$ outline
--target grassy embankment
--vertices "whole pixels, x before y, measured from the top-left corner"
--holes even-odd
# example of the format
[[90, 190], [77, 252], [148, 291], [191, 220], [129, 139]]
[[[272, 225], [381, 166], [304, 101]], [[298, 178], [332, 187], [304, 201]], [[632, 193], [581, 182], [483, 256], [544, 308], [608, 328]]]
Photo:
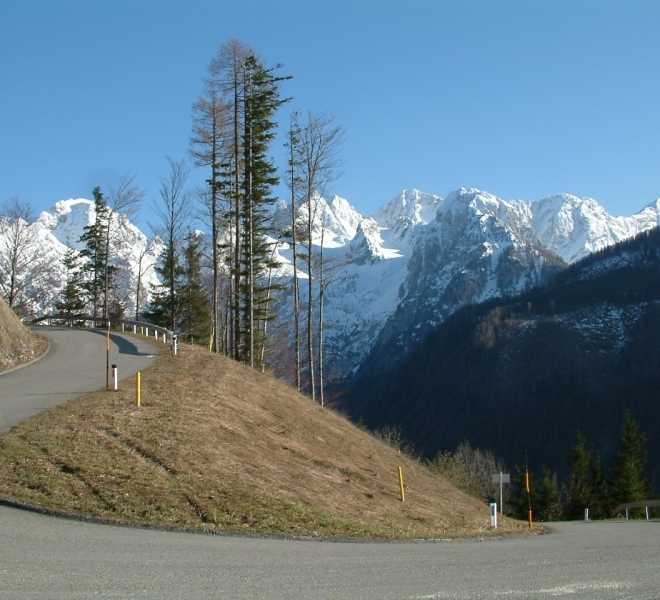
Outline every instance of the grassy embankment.
[[22, 322], [4, 300], [0, 296], [0, 372], [8, 370], [33, 360], [43, 354], [49, 344], [46, 340], [24, 326]]
[[[34, 417], [0, 437], [0, 496], [40, 507], [109, 519], [206, 530], [313, 536], [396, 538], [442, 538], [526, 531], [526, 524], [502, 518], [496, 531], [490, 529], [488, 505], [460, 491], [416, 461], [406, 458], [336, 413], [311, 402], [283, 382], [255, 372], [228, 359], [210, 354], [201, 347], [181, 345], [179, 357], [164, 352], [153, 367], [142, 374], [142, 406], [136, 407], [135, 380], [122, 381], [118, 392], [101, 390]], [[402, 466], [406, 488], [405, 503], [400, 499], [397, 469]]]

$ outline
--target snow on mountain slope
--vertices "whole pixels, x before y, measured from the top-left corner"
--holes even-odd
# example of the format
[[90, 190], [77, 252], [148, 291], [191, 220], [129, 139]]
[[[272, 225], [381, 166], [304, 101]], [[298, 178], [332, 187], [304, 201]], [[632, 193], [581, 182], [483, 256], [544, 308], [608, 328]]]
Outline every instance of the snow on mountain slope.
[[532, 205], [533, 223], [541, 241], [546, 247], [560, 255], [567, 263], [573, 263], [591, 253], [631, 237], [658, 224], [658, 205], [649, 205], [639, 216], [625, 217], [616, 217], [609, 215], [603, 207], [591, 198], [580, 199], [566, 193], [546, 198]]
[[[323, 239], [325, 267], [323, 271], [326, 373], [340, 380], [356, 370], [374, 347], [387, 348], [392, 360], [415, 345], [433, 327], [463, 305], [498, 296], [514, 294], [543, 282], [551, 272], [588, 254], [655, 226], [660, 222], [660, 199], [631, 217], [611, 217], [595, 200], [560, 194], [535, 202], [516, 200], [507, 201], [477, 189], [459, 189], [442, 198], [412, 189], [401, 192], [370, 217], [362, 215], [346, 200], [337, 196], [328, 201], [318, 195], [313, 201], [312, 249], [317, 259]], [[86, 226], [94, 220], [93, 203], [85, 199], [70, 199], [59, 202], [30, 226], [39, 231], [42, 249], [51, 266], [47, 279], [37, 283], [47, 292], [34, 295], [34, 313], [51, 310], [64, 284], [65, 275], [62, 261], [67, 245], [82, 250], [79, 240]], [[125, 215], [113, 215], [112, 255], [120, 270], [120, 297], [126, 302], [129, 316], [134, 316], [139, 273], [143, 292], [158, 284], [154, 266], [163, 245], [146, 237]], [[277, 250], [281, 263], [278, 276], [285, 288], [292, 289], [293, 263], [290, 245], [280, 235]], [[285, 291], [277, 304], [282, 314], [279, 327], [280, 337], [291, 343], [291, 316], [293, 308], [290, 293]], [[291, 209], [284, 201], [278, 205], [275, 215], [276, 230], [290, 229]], [[297, 210], [299, 227], [307, 222], [308, 208], [305, 204]], [[298, 261], [298, 278], [309, 278], [304, 261]], [[318, 272], [312, 273], [314, 293], [318, 298]], [[301, 286], [302, 302], [306, 302], [307, 285]]]
[[[32, 305], [29, 312], [37, 316], [54, 310], [66, 281], [66, 272], [62, 262], [68, 246], [80, 252], [85, 245], [79, 241], [84, 232], [84, 228], [94, 222], [94, 203], [86, 198], [64, 200], [57, 202], [50, 211], [44, 211], [30, 227], [38, 237], [41, 256], [49, 264], [47, 281], [34, 282], [31, 286]], [[126, 215], [113, 213], [111, 219], [111, 239], [110, 248], [111, 262], [119, 268], [117, 281], [118, 285], [117, 297], [125, 303], [127, 316], [134, 317], [136, 312], [136, 302], [138, 279], [140, 280], [141, 308], [143, 308], [152, 286], [160, 283], [153, 268], [163, 247], [159, 240], [149, 240], [137, 227], [132, 224]]]
[[[499, 296], [517, 294], [543, 282], [558, 269], [592, 252], [632, 236], [658, 223], [659, 203], [651, 204], [634, 217], [611, 217], [596, 201], [562, 194], [536, 202], [506, 201], [476, 189], [461, 189], [451, 193], [444, 199], [414, 190], [406, 190], [385, 205], [369, 219], [352, 210], [345, 212], [351, 215], [350, 227], [329, 207], [332, 217], [323, 218], [327, 228], [325, 237], [332, 240], [332, 260], [339, 264], [325, 292], [326, 354], [334, 372], [344, 376], [356, 370], [374, 347], [382, 346], [392, 362], [413, 347], [434, 327], [461, 306]], [[356, 233], [343, 247], [336, 241], [349, 238], [351, 230]]]

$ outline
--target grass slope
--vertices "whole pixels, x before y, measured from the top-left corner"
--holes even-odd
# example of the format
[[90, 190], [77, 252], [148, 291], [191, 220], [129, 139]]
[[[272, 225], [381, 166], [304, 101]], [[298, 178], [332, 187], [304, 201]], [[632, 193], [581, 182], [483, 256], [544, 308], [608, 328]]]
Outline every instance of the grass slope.
[[[178, 358], [164, 353], [142, 377], [142, 407], [135, 406], [135, 381], [123, 381], [118, 392], [98, 391], [37, 416], [13, 428], [0, 439], [0, 496], [39, 506], [111, 519], [208, 530], [319, 536], [394, 538], [450, 537], [490, 533], [488, 506], [460, 491], [419, 464], [400, 455], [331, 410], [324, 409], [295, 392], [288, 385], [198, 347], [181, 345]], [[525, 524], [501, 518], [497, 532], [525, 531]], [[400, 502], [397, 467], [403, 467], [406, 490], [405, 502]]]
[[32, 360], [41, 355], [47, 349], [47, 340], [26, 328], [18, 317], [8, 305], [4, 299], [0, 297], [0, 372], [2, 372]]

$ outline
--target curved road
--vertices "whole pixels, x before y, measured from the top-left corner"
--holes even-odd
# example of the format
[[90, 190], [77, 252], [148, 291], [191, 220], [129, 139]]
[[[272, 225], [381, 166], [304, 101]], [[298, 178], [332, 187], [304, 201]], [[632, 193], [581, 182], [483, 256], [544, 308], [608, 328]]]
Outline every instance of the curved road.
[[[138, 599], [186, 598], [203, 599], [462, 599], [487, 598], [520, 599], [660, 599], [660, 522], [559, 523], [552, 534], [484, 541], [448, 541], [409, 543], [340, 543], [211, 536], [117, 527], [54, 518], [0, 506], [0, 599], [46, 598], [51, 599], [115, 598]], [[21, 374], [25, 386], [36, 378], [36, 369], [46, 369], [50, 357], [0, 378], [0, 413], [5, 412], [5, 382]], [[57, 403], [70, 392], [56, 391], [54, 379], [49, 386], [57, 398], [41, 397], [26, 413]], [[56, 379], [76, 380], [79, 391], [83, 383], [73, 375], [82, 362], [65, 359], [72, 371], [62, 371], [63, 365], [58, 366]], [[150, 349], [136, 349], [133, 355], [123, 357], [128, 363], [145, 359]], [[84, 347], [75, 333], [62, 333], [75, 349]], [[97, 388], [105, 384], [104, 358], [100, 385], [89, 382]]]
[[[42, 358], [25, 366], [0, 374], [0, 433], [35, 414], [89, 392], [104, 388], [106, 383], [107, 344], [105, 331], [88, 329], [36, 327], [32, 328], [50, 341], [50, 348]], [[120, 379], [132, 376], [152, 363], [159, 349], [144, 338], [111, 332], [110, 364], [117, 364]]]

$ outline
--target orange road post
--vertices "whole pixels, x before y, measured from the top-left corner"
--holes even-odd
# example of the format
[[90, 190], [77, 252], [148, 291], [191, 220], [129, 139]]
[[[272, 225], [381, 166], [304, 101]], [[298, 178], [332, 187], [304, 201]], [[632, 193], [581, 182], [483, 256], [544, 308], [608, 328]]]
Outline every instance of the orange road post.
[[527, 451], [525, 451], [525, 473], [526, 489], [528, 497], [528, 520], [529, 528], [532, 529], [533, 527], [533, 521], [531, 501], [531, 492], [528, 465], [527, 455]]
[[399, 483], [400, 488], [401, 500], [403, 502], [405, 502], [404, 484], [403, 480], [402, 469], [399, 465], [398, 469]]

